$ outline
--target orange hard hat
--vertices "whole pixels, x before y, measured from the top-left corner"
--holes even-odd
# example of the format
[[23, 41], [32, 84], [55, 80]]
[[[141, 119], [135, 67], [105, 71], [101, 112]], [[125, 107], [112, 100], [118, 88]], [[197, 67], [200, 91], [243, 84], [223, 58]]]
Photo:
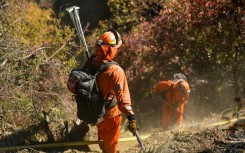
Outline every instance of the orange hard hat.
[[104, 46], [108, 46], [118, 48], [122, 45], [122, 42], [120, 34], [115, 30], [114, 29], [110, 29], [108, 30], [101, 35], [100, 37], [97, 41], [96, 45], [102, 46], [106, 45]]
[[181, 81], [180, 83], [179, 81], [178, 90], [186, 94], [189, 94], [190, 93], [190, 89], [189, 84], [185, 81]]
[[95, 47], [96, 45], [96, 53], [106, 59], [111, 60], [115, 57], [116, 54], [118, 49], [122, 44], [121, 36], [120, 35], [117, 31], [113, 29], [110, 29], [108, 30], [102, 34], [96, 42]]

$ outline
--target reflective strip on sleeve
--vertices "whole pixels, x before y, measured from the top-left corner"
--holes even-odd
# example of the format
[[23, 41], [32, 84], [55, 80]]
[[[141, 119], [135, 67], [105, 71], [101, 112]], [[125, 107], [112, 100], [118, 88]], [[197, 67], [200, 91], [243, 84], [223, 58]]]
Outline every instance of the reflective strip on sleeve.
[[132, 107], [129, 105], [127, 105], [125, 106], [126, 110], [132, 110]]
[[118, 92], [118, 91], [122, 90], [122, 88], [121, 84], [117, 84], [119, 85], [116, 85], [113, 89], [114, 92]]

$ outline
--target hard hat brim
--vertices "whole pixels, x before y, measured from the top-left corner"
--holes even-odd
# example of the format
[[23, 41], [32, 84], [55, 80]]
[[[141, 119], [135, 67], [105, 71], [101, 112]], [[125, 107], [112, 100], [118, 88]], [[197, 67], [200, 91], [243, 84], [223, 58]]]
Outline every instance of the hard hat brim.
[[118, 48], [122, 45], [122, 41], [121, 39], [118, 43], [118, 45], [113, 48]]

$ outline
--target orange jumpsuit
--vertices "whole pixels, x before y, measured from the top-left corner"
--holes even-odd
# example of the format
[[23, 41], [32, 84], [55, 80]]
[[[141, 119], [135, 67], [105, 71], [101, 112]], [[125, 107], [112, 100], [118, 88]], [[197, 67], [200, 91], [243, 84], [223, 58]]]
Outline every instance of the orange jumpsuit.
[[[121, 113], [125, 114], [127, 116], [131, 115], [129, 114], [134, 114], [131, 107], [131, 102], [130, 95], [126, 78], [125, 74], [123, 70], [120, 66], [116, 65], [111, 65], [107, 70], [103, 72], [98, 75], [97, 80], [98, 86], [104, 98], [109, 101], [115, 96], [116, 97], [118, 102], [116, 106], [112, 108], [107, 109], [104, 117], [101, 122], [97, 123], [98, 133], [98, 138], [99, 140], [103, 140], [103, 144], [101, 145], [100, 146], [104, 153], [115, 153], [117, 152], [118, 142], [120, 131]], [[98, 66], [107, 61], [107, 60], [100, 56], [96, 56], [93, 60], [93, 64]]]
[[[155, 85], [155, 86], [152, 91], [159, 92], [163, 98], [162, 118], [162, 125], [163, 129], [167, 130], [172, 120], [174, 119], [175, 124], [179, 126], [181, 126], [183, 121], [183, 116], [184, 115], [180, 114], [184, 112], [184, 107], [187, 102], [189, 95], [190, 89], [188, 83], [182, 80], [183, 81], [178, 80], [180, 81], [167, 80], [169, 81], [162, 81]], [[173, 108], [179, 109], [177, 110], [180, 112], [178, 112], [175, 110]], [[169, 105], [170, 105], [173, 107], [172, 109]], [[180, 86], [181, 84], [181, 88]]]

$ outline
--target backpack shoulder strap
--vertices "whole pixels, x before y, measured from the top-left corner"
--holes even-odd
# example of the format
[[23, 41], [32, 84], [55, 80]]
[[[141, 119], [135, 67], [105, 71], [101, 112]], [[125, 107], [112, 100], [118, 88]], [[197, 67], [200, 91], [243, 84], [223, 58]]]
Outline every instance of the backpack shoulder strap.
[[[118, 65], [118, 63], [114, 61], [110, 60], [112, 61], [109, 61], [105, 63], [103, 63], [99, 69], [99, 71], [98, 69], [94, 75], [96, 79], [98, 75], [98, 74], [104, 71], [110, 67], [110, 66], [114, 65]], [[99, 90], [97, 83], [97, 80], [95, 83], [95, 87], [98, 92]]]
[[94, 54], [96, 55], [92, 55], [86, 62], [82, 69], [84, 69], [82, 70], [91, 75], [94, 75], [97, 71], [98, 68], [93, 64], [93, 59], [97, 56], [99, 55]]
[[112, 61], [105, 62], [107, 63], [102, 64], [99, 70], [99, 74], [100, 73], [106, 70], [111, 66], [114, 65], [118, 65], [118, 63], [114, 61], [110, 60]]

